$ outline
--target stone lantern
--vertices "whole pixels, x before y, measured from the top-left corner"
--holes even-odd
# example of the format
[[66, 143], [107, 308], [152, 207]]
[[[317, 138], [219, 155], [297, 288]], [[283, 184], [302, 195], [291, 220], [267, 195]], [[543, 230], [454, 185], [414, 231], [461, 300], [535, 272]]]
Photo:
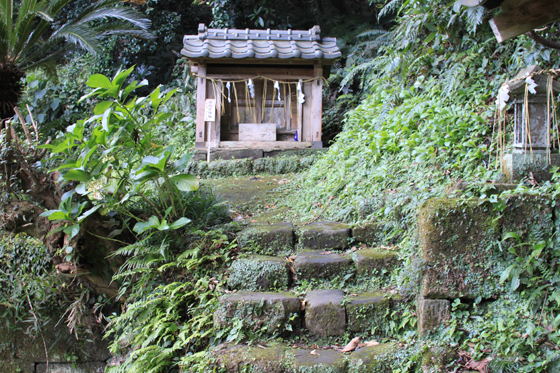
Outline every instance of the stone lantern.
[[[525, 101], [526, 79], [529, 75], [542, 69], [534, 65], [520, 71], [516, 77], [508, 83], [510, 97], [513, 98], [514, 114], [514, 129], [513, 150], [511, 154], [506, 154], [503, 159], [504, 173], [509, 182], [520, 181], [531, 173], [537, 181], [550, 180], [550, 166], [560, 164], [560, 154], [550, 154], [552, 142], [552, 116], [547, 113], [548, 108], [547, 89], [547, 74], [537, 75], [531, 77], [537, 86], [533, 86], [535, 93], [528, 93], [527, 100], [527, 106]], [[553, 89], [555, 97], [560, 91], [560, 83], [553, 80]], [[525, 113], [528, 109], [528, 125]]]

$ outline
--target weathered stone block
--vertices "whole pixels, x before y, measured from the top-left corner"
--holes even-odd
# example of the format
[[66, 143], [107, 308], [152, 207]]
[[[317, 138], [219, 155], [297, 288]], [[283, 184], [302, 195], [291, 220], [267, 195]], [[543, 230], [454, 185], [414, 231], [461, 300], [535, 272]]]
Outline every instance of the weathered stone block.
[[[80, 341], [80, 348], [77, 348], [77, 342], [74, 336], [68, 332], [67, 327], [61, 326], [55, 327], [56, 321], [61, 317], [58, 315], [54, 315], [50, 318], [55, 321], [42, 328], [42, 335], [49, 349], [48, 353], [49, 357], [49, 362], [56, 363], [68, 363], [67, 356], [70, 355], [77, 357], [77, 363], [84, 363], [94, 361], [105, 361], [109, 359], [111, 355], [108, 349], [108, 341], [103, 339], [100, 329], [94, 335], [88, 336], [87, 340]], [[20, 366], [24, 373], [28, 363], [46, 362], [45, 352], [42, 337], [32, 338], [25, 332], [29, 325], [14, 323], [9, 327], [4, 323], [0, 323], [0, 363]], [[0, 307], [0, 313], [3, 313], [3, 307]], [[5, 372], [1, 368], [0, 372]]]
[[230, 276], [228, 281], [228, 285], [231, 289], [256, 291], [274, 289], [282, 289], [286, 290], [288, 286], [288, 269], [284, 258], [280, 257], [255, 255], [249, 257], [235, 260], [230, 269]]
[[237, 345], [233, 346], [221, 345], [210, 353], [212, 363], [217, 368], [224, 370], [229, 373], [245, 372], [264, 373], [283, 373], [286, 371], [284, 357], [288, 347], [280, 344], [271, 344], [264, 349], [253, 346]]
[[390, 308], [390, 300], [384, 296], [384, 294], [380, 292], [370, 292], [354, 297], [350, 297], [351, 301], [346, 305], [347, 321], [347, 327], [349, 331], [357, 333], [360, 332], [369, 332], [378, 335], [380, 334], [378, 330], [383, 324]]
[[423, 299], [419, 299], [417, 304], [418, 324], [418, 332], [421, 337], [428, 332], [437, 329], [442, 322], [450, 318], [450, 301], [446, 300]]
[[214, 315], [214, 325], [218, 330], [232, 324], [234, 318], [243, 320], [246, 328], [255, 331], [266, 328], [267, 332], [271, 334], [299, 329], [299, 316], [301, 312], [301, 303], [298, 297], [291, 293], [285, 292], [280, 293], [262, 292], [239, 292], [227, 294], [219, 298], [219, 303]]
[[[554, 231], [554, 227], [552, 205], [552, 199], [548, 196], [524, 195], [515, 195], [506, 199], [506, 207], [503, 213], [503, 224], [502, 229], [503, 237], [510, 233], [514, 233], [518, 235], [522, 243], [535, 243], [539, 241], [550, 239]], [[515, 239], [511, 238], [506, 240], [503, 244], [506, 249], [520, 243]], [[525, 246], [524, 250], [532, 250], [531, 246]]]
[[0, 358], [0, 372], [5, 373], [35, 373], [35, 363], [31, 361], [24, 360], [11, 358]]
[[[245, 158], [252, 159], [263, 158], [263, 149], [225, 149], [215, 148], [211, 150], [211, 161], [218, 160], [244, 159]], [[191, 159], [194, 162], [203, 161], [207, 161], [207, 149], [197, 149]]]
[[357, 275], [366, 275], [391, 273], [396, 266], [400, 264], [398, 253], [395, 251], [376, 249], [366, 249], [357, 251], [352, 254], [352, 259], [356, 266]]
[[551, 176], [551, 168], [560, 164], [560, 154], [551, 154], [551, 158], [549, 163], [548, 155], [544, 152], [534, 152], [533, 154], [515, 153], [506, 154], [503, 158], [504, 168], [504, 173], [508, 182], [520, 181], [531, 173], [535, 179], [539, 182], [550, 180]]
[[308, 373], [322, 373], [326, 372], [331, 373], [346, 373], [347, 359], [341, 352], [332, 350], [315, 350], [315, 354], [311, 354], [312, 350], [298, 349], [294, 351], [294, 367], [295, 372]]
[[321, 336], [339, 336], [344, 334], [346, 329], [346, 319], [345, 308], [341, 305], [344, 295], [343, 290], [318, 290], [309, 292], [306, 297], [307, 302], [306, 304], [305, 323], [308, 330], [313, 334]]
[[259, 253], [272, 255], [287, 254], [293, 251], [294, 245], [294, 238], [293, 227], [291, 223], [276, 223], [278, 224], [255, 225], [241, 232], [238, 236], [238, 242], [241, 248], [251, 247], [258, 251]]
[[442, 199], [430, 199], [420, 206], [418, 216], [419, 238], [426, 267], [423, 280], [422, 296], [428, 298], [453, 298], [462, 297], [474, 299], [480, 296], [487, 298], [496, 293], [498, 282], [493, 270], [499, 250], [494, 250], [495, 243], [500, 240], [500, 229], [501, 221], [487, 204], [480, 205], [478, 201], [465, 202], [457, 199]]
[[294, 268], [298, 280], [310, 280], [315, 279], [328, 280], [338, 276], [343, 276], [348, 273], [353, 271], [352, 263], [349, 257], [343, 254], [330, 253], [330, 254], [319, 252], [321, 251], [305, 251], [303, 252], [299, 252], [294, 262]]
[[422, 360], [422, 369], [424, 373], [436, 373], [443, 372], [447, 371], [448, 365], [458, 358], [458, 356], [454, 349], [451, 347], [443, 345], [444, 346], [435, 346], [430, 348], [423, 353]]
[[356, 226], [352, 228], [352, 236], [355, 242], [360, 243], [364, 243], [369, 246], [374, 246], [379, 245], [385, 243], [389, 241], [388, 237], [392, 228], [391, 224], [380, 222], [372, 222]]
[[348, 373], [369, 373], [373, 372], [378, 373], [389, 373], [393, 372], [392, 363], [392, 356], [398, 349], [396, 344], [389, 343], [387, 344], [381, 344], [367, 347], [359, 348], [349, 356], [349, 362]]
[[350, 236], [350, 228], [347, 224], [332, 222], [316, 222], [302, 227], [296, 232], [298, 240], [298, 244], [300, 248], [306, 248], [314, 250], [331, 249], [344, 249], [348, 247], [348, 240]]
[[[48, 373], [105, 373], [105, 362], [91, 362], [89, 363], [79, 363], [75, 364], [69, 363], [59, 363], [49, 364], [48, 369]], [[47, 366], [44, 362], [36, 365], [36, 373], [47, 373]]]

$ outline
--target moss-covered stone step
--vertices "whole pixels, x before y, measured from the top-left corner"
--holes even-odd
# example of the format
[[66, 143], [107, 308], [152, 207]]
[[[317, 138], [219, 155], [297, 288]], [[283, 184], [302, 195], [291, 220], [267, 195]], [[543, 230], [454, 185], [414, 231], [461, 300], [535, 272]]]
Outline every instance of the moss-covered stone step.
[[349, 240], [351, 236], [351, 230], [349, 225], [343, 223], [331, 222], [316, 222], [310, 224], [298, 227], [296, 231], [297, 239], [299, 248], [315, 250], [336, 249], [345, 249], [349, 247]]
[[214, 324], [215, 328], [220, 329], [230, 327], [238, 320], [242, 321], [245, 328], [255, 331], [260, 330], [264, 330], [271, 335], [277, 333], [286, 334], [300, 329], [300, 316], [302, 312], [301, 301], [296, 295], [288, 292], [253, 292], [243, 291], [234, 293], [227, 294], [220, 297], [218, 306], [214, 314]]
[[316, 156], [267, 157], [254, 160], [250, 158], [237, 159], [233, 159], [221, 155], [222, 159], [211, 158], [211, 163], [204, 160], [193, 161], [189, 162], [186, 168], [187, 172], [203, 178], [217, 178], [246, 175], [259, 174], [278, 174], [295, 173], [305, 171], [314, 164], [317, 158]]
[[344, 276], [355, 271], [351, 258], [348, 255], [328, 252], [316, 251], [302, 251], [297, 254], [293, 264], [296, 276], [298, 281], [315, 279], [328, 280], [332, 279], [338, 276]]
[[277, 342], [273, 342], [266, 345], [255, 346], [241, 345], [222, 345], [210, 352], [210, 359], [216, 369], [230, 373], [246, 372], [252, 373], [351, 373], [392, 372], [392, 365], [394, 354], [398, 352], [398, 346], [392, 343], [360, 348], [353, 352], [345, 354], [335, 350], [309, 349], [292, 348]]
[[289, 272], [287, 263], [283, 257], [254, 255], [248, 257], [235, 260], [230, 268], [230, 274], [228, 282], [229, 289], [257, 291], [265, 291], [273, 289], [287, 290], [289, 285]]
[[372, 334], [379, 334], [375, 332], [380, 328], [381, 328], [390, 309], [390, 299], [383, 293], [379, 291], [361, 294], [350, 298], [351, 300], [346, 304], [347, 330], [353, 333], [364, 332], [366, 331]]
[[255, 224], [238, 233], [238, 242], [241, 248], [252, 249], [260, 254], [271, 255], [294, 253], [296, 249], [303, 250], [343, 250], [348, 248], [351, 237], [354, 244], [378, 245], [388, 242], [392, 229], [389, 225], [382, 223], [369, 223], [352, 228], [347, 224], [335, 222], [316, 222], [306, 225], [294, 226], [288, 222], [272, 224]]
[[305, 326], [311, 333], [322, 337], [331, 336], [342, 336], [346, 331], [346, 313], [345, 308], [342, 304], [344, 297], [344, 292], [341, 290], [318, 290], [316, 291], [311, 291], [306, 295]]
[[255, 225], [241, 232], [238, 236], [238, 242], [241, 248], [250, 248], [262, 254], [270, 255], [287, 254], [293, 252], [294, 244], [294, 238], [293, 225], [290, 223], [278, 223], [274, 224], [267, 224]]
[[352, 260], [354, 261], [356, 268], [357, 275], [365, 275], [370, 276], [376, 274], [380, 274], [391, 273], [395, 267], [397, 267], [400, 263], [398, 252], [393, 250], [386, 250], [375, 248], [371, 249], [365, 249], [357, 251], [352, 254]]

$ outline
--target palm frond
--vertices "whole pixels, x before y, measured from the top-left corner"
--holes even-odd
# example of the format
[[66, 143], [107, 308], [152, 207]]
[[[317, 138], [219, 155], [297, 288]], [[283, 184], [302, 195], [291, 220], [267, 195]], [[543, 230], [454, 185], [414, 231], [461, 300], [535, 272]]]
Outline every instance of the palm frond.
[[78, 46], [83, 49], [95, 55], [100, 50], [101, 46], [99, 39], [99, 35], [97, 35], [92, 28], [84, 24], [69, 24], [67, 23], [51, 35], [50, 40], [64, 39], [68, 42]]
[[93, 21], [109, 19], [110, 18], [118, 19], [124, 21], [144, 30], [148, 29], [151, 25], [151, 21], [148, 19], [143, 17], [140, 13], [135, 10], [131, 8], [109, 8], [105, 7], [103, 8], [97, 9], [77, 20], [75, 23], [78, 24], [88, 23]]
[[150, 32], [146, 30], [140, 29], [128, 24], [124, 24], [119, 21], [114, 21], [110, 22], [106, 22], [99, 26], [94, 29], [100, 36], [102, 38], [115, 35], [124, 35], [135, 36], [143, 39], [150, 40], [155, 39], [155, 36]]

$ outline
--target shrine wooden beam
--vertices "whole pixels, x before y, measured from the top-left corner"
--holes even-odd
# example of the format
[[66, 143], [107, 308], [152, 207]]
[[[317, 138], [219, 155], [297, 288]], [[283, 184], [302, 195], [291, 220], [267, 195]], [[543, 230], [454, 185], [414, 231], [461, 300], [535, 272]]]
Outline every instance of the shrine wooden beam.
[[470, 7], [483, 6], [487, 9], [492, 9], [501, 6], [503, 12], [489, 21], [497, 40], [501, 42], [541, 27], [560, 19], [560, 1], [556, 0], [460, 0], [463, 5]]
[[502, 6], [504, 12], [489, 21], [489, 22], [499, 43], [538, 28], [560, 19], [560, 2], [557, 0], [511, 0], [503, 2]]

